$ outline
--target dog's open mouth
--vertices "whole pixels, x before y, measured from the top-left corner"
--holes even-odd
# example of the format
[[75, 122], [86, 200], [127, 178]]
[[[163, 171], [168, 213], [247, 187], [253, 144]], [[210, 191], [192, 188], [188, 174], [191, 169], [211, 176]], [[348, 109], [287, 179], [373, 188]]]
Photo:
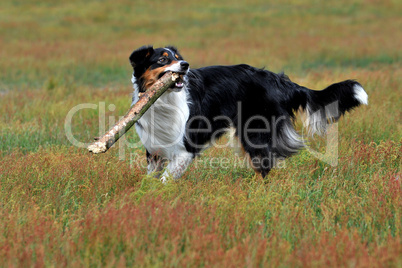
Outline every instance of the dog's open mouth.
[[175, 83], [174, 86], [175, 87], [180, 89], [184, 87], [184, 74], [180, 74], [179, 72], [179, 77]]
[[[179, 78], [177, 80], [170, 88], [175, 91], [179, 91], [185, 86], [184, 81], [184, 77], [185, 73], [176, 73], [179, 74]], [[166, 73], [161, 73], [163, 74], [160, 74], [159, 78], [163, 76]]]

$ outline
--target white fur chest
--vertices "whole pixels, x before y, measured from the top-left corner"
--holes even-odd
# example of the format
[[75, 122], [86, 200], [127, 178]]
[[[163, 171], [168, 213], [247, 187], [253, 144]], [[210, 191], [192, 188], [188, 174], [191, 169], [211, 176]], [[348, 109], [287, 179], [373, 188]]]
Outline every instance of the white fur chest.
[[[172, 92], [168, 91], [163, 94], [149, 109], [140, 119], [135, 126], [142, 143], [149, 153], [158, 155], [165, 158], [170, 159], [185, 151], [184, 140], [186, 123], [189, 117], [189, 110], [186, 87], [179, 92]], [[135, 89], [133, 99], [133, 106], [138, 100], [138, 89], [134, 86]]]

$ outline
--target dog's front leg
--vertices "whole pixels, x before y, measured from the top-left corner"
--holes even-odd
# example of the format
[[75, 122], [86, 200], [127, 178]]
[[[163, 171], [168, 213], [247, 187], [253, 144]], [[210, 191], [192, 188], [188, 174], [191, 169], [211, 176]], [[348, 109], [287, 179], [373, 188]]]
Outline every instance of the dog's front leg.
[[193, 154], [189, 153], [186, 152], [176, 156], [169, 162], [165, 171], [160, 179], [162, 183], [166, 183], [169, 177], [170, 178], [176, 179], [180, 178], [192, 161], [193, 159]]
[[161, 171], [163, 170], [165, 162], [167, 161], [161, 157], [156, 155], [152, 155], [147, 152], [147, 160], [148, 164], [147, 169], [147, 174], [153, 174], [155, 178], [159, 178], [161, 175]]

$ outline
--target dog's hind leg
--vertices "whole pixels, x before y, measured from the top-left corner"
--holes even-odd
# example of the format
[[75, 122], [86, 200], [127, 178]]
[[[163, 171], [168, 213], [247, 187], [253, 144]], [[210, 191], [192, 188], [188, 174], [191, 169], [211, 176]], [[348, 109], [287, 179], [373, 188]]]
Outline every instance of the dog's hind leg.
[[256, 135], [243, 135], [239, 140], [242, 146], [243, 153], [248, 161], [249, 165], [253, 168], [255, 172], [260, 174], [264, 178], [266, 177], [272, 168], [276, 165], [277, 157], [276, 153], [273, 152], [269, 143], [270, 138], [268, 133], [260, 133]]
[[171, 178], [176, 179], [180, 178], [192, 161], [194, 157], [192, 153], [184, 152], [180, 154], [175, 156], [174, 157], [168, 164], [165, 171], [162, 175], [161, 179], [160, 179], [163, 183], [167, 182], [168, 178]]
[[249, 152], [247, 153], [247, 157], [249, 161], [252, 168], [264, 178], [267, 176], [270, 171], [275, 165], [276, 158], [275, 157], [272, 153], [267, 150], [259, 150], [258, 152], [254, 151]]

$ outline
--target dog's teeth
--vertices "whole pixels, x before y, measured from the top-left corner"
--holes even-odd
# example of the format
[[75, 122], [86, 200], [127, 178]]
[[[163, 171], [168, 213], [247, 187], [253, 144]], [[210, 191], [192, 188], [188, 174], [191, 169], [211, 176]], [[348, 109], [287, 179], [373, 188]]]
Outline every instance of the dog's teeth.
[[183, 87], [184, 86], [182, 82], [178, 82], [174, 84], [176, 85], [174, 86], [179, 87]]

